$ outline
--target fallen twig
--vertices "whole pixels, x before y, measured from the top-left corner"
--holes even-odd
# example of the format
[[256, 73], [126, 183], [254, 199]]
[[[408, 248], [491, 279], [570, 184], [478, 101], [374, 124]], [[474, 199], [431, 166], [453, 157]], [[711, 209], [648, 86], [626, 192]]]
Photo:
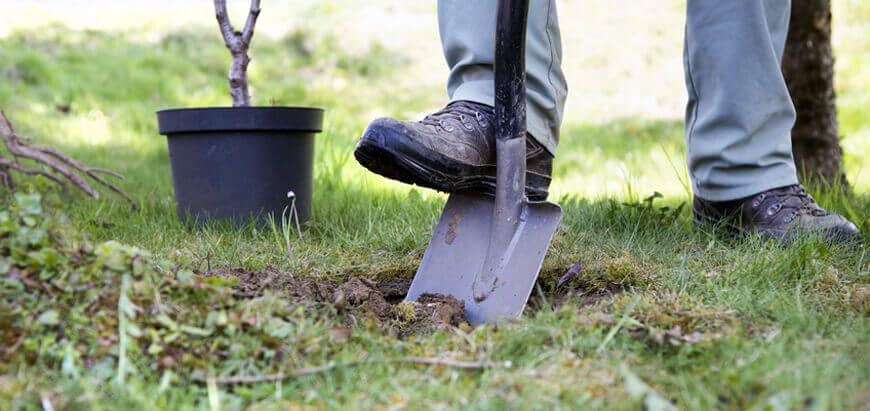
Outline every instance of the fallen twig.
[[395, 363], [404, 364], [415, 364], [435, 366], [444, 366], [450, 368], [454, 368], [468, 370], [475, 370], [486, 369], [495, 367], [495, 364], [487, 361], [471, 362], [442, 358], [411, 357], [392, 360], [380, 361], [369, 361], [363, 360], [337, 364], [338, 363], [329, 363], [321, 366], [305, 368], [300, 368], [287, 373], [270, 374], [259, 376], [235, 376], [216, 378], [213, 380], [220, 385], [228, 385], [283, 381], [287, 379], [296, 378], [318, 374], [333, 370], [339, 368], [347, 368], [370, 364], [376, 364], [380, 363], [385, 364]]
[[[130, 203], [132, 210], [137, 208], [136, 202], [125, 192], [119, 187], [103, 178], [100, 174], [108, 175], [119, 179], [123, 178], [120, 174], [100, 168], [93, 168], [82, 164], [53, 147], [41, 146], [28, 143], [16, 133], [11, 123], [0, 109], [0, 137], [13, 158], [12, 160], [6, 159], [0, 155], [0, 182], [10, 188], [15, 188], [14, 181], [9, 171], [13, 170], [26, 175], [40, 175], [58, 184], [66, 191], [68, 187], [67, 180], [91, 197], [98, 198], [100, 193], [90, 185], [79, 173], [90, 178], [99, 184], [121, 196]], [[18, 159], [30, 160], [48, 167], [48, 170], [27, 167], [18, 162]]]
[[469, 370], [474, 370], [490, 368], [494, 368], [496, 364], [486, 361], [470, 362], [445, 358], [409, 357], [411, 358], [402, 358], [391, 362], [400, 363], [405, 363], [431, 365], [436, 365]]

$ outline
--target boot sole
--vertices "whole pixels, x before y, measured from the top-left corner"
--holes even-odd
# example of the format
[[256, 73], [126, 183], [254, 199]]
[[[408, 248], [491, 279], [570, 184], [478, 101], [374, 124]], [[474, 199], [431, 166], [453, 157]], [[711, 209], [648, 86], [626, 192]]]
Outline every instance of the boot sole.
[[[381, 136], [381, 141], [375, 136], [366, 133], [358, 143], [354, 153], [358, 162], [370, 171], [390, 179], [447, 193], [460, 192], [473, 192], [494, 195], [496, 183], [494, 166], [477, 166], [460, 163], [418, 145], [395, 138], [387, 140]], [[541, 201], [546, 200], [548, 193], [546, 189], [534, 188], [549, 185], [549, 178], [527, 171], [526, 196], [533, 201]], [[415, 154], [421, 158], [436, 157], [442, 164], [446, 164], [447, 172], [437, 170], [416, 158]], [[422, 151], [427, 154], [418, 154]]]

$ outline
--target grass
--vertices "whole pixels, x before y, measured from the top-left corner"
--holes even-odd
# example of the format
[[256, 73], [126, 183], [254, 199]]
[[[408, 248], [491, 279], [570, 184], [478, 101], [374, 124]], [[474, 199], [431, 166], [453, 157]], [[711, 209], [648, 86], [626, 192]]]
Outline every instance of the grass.
[[[681, 68], [665, 64], [679, 54], [680, 2], [646, 7], [661, 17], [629, 40], [645, 53], [642, 59], [600, 44], [590, 46], [590, 65], [578, 59], [584, 54], [568, 48], [583, 32], [566, 33], [567, 72], [576, 83], [555, 169], [554, 195], [566, 211], [527, 314], [517, 324], [396, 339], [367, 324], [358, 325], [346, 342], [327, 338], [339, 319], [312, 313], [288, 314], [293, 332], [282, 342], [294, 352], [285, 367], [306, 367], [363, 360], [370, 362], [276, 383], [249, 384], [233, 390], [211, 389], [207, 384], [161, 383], [161, 375], [140, 367], [120, 386], [105, 378], [104, 369], [82, 367], [76, 379], [33, 363], [10, 364], [0, 381], [0, 408], [37, 408], [41, 399], [83, 408], [210, 408], [215, 401], [225, 409], [348, 408], [539, 409], [634, 408], [653, 397], [631, 383], [635, 377], [683, 409], [861, 409], [870, 400], [867, 325], [870, 260], [863, 249], [829, 247], [811, 238], [786, 249], [754, 238], [735, 240], [692, 228], [688, 208], [672, 211], [689, 200], [683, 161], [682, 124], [674, 87], [680, 87]], [[427, 25], [405, 39], [341, 38], [330, 32], [327, 22], [356, 32], [340, 2], [326, 2], [326, 7], [288, 6], [292, 24], [283, 32], [267, 19], [253, 49], [252, 91], [260, 104], [318, 105], [328, 109], [325, 131], [318, 137], [314, 218], [303, 226], [304, 240], [289, 232], [293, 255], [288, 257], [285, 233], [250, 226], [240, 229], [218, 225], [190, 231], [176, 222], [165, 140], [156, 133], [155, 109], [169, 107], [225, 105], [229, 100], [223, 78], [229, 61], [213, 27], [159, 21], [164, 10], [146, 9], [140, 31], [133, 21], [116, 21], [98, 31], [76, 28], [85, 20], [71, 18], [67, 26], [27, 20], [27, 5], [10, 9], [19, 27], [0, 37], [0, 104], [22, 133], [57, 146], [85, 162], [119, 171], [127, 177], [123, 184], [143, 207], [135, 214], [109, 193], [100, 201], [64, 195], [40, 180], [26, 181], [55, 200], [77, 242], [116, 240], [152, 251], [162, 263], [192, 270], [235, 265], [258, 271], [268, 265], [306, 277], [340, 280], [356, 274], [378, 279], [413, 275], [445, 197], [368, 175], [351, 157], [353, 142], [366, 122], [379, 115], [412, 118], [443, 103], [440, 55]], [[842, 212], [870, 235], [870, 180], [863, 164], [870, 158], [869, 83], [870, 42], [865, 37], [870, 6], [856, 0], [835, 3], [838, 96], [847, 170], [856, 192], [851, 198], [811, 189], [823, 206]], [[493, 361], [493, 369], [469, 371], [395, 363], [407, 355]], [[593, 7], [592, 34], [605, 25], [611, 34], [646, 25], [641, 12], [618, 15]], [[432, 7], [392, 5], [393, 13], [433, 24]], [[582, 18], [587, 4], [565, 1], [562, 21]], [[585, 269], [560, 289], [556, 281], [578, 260]], [[615, 85], [649, 84], [629, 101]], [[641, 74], [620, 74], [611, 61], [635, 63]], [[232, 364], [206, 361], [213, 372], [232, 368]], [[668, 117], [649, 106], [677, 107]], [[54, 104], [71, 104], [69, 115], [56, 110]], [[402, 41], [421, 43], [418, 49], [402, 49]], [[657, 190], [665, 198], [642, 201]], [[263, 364], [253, 364], [245, 373], [262, 371]], [[270, 304], [282, 305], [282, 295], [275, 295]]]

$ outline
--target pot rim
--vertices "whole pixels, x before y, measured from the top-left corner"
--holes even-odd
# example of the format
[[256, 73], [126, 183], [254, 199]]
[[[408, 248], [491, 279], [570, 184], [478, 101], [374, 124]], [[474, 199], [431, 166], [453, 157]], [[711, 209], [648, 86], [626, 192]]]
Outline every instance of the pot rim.
[[212, 107], [170, 108], [157, 111], [159, 134], [166, 135], [180, 133], [226, 131], [288, 131], [318, 133], [322, 131], [324, 109], [316, 107], [274, 106], [250, 106], [246, 107]]

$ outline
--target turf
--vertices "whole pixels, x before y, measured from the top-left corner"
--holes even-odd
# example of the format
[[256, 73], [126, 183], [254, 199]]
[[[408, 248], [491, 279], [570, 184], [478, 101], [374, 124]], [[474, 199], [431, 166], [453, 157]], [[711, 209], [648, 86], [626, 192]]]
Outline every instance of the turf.
[[[0, 408], [38, 408], [43, 398], [59, 406], [90, 408], [267, 409], [307, 408], [432, 409], [633, 409], [665, 397], [681, 409], [862, 409], [870, 400], [867, 315], [870, 309], [870, 261], [864, 248], [832, 247], [810, 238], [787, 249], [755, 238], [733, 239], [691, 226], [686, 178], [678, 93], [681, 69], [668, 58], [679, 57], [679, 30], [658, 35], [659, 28], [680, 26], [680, 2], [651, 7], [659, 19], [628, 39], [643, 56], [590, 45], [587, 61], [566, 37], [566, 66], [575, 83], [555, 170], [554, 197], [567, 211], [524, 319], [508, 326], [450, 330], [399, 338], [369, 324], [354, 325], [351, 338], [329, 339], [330, 331], [343, 325], [339, 316], [288, 314], [292, 330], [282, 343], [293, 352], [282, 369], [338, 364], [334, 369], [312, 375], [227, 389], [183, 380], [161, 385], [162, 374], [140, 369], [119, 386], [99, 368], [82, 366], [75, 379], [38, 363], [12, 363], [0, 380]], [[444, 103], [442, 85], [443, 63], [373, 36], [350, 42], [327, 27], [346, 21], [346, 11], [334, 0], [321, 7], [287, 6], [294, 23], [283, 31], [267, 21], [255, 42], [251, 76], [256, 103], [327, 107], [326, 126], [317, 139], [314, 217], [303, 226], [303, 238], [291, 235], [291, 257], [281, 230], [215, 225], [192, 231], [176, 221], [165, 139], [157, 135], [154, 111], [160, 108], [223, 105], [230, 102], [224, 78], [229, 62], [216, 30], [205, 24], [149, 23], [166, 11], [146, 7], [141, 18], [90, 31], [80, 27], [85, 19], [72, 16], [67, 23], [46, 25], [24, 18], [0, 38], [0, 105], [23, 134], [59, 147], [84, 162], [118, 171], [126, 177], [122, 184], [142, 206], [135, 214], [108, 192], [99, 201], [61, 191], [39, 179], [23, 180], [26, 189], [41, 192], [61, 215], [74, 243], [116, 241], [149, 250], [164, 269], [205, 270], [210, 267], [275, 268], [301, 277], [341, 282], [354, 275], [379, 280], [413, 276], [445, 197], [371, 176], [352, 160], [353, 142], [367, 122], [377, 116], [414, 117]], [[821, 205], [845, 214], [870, 236], [870, 184], [865, 164], [870, 155], [870, 74], [870, 42], [865, 35], [870, 7], [856, 0], [835, 4], [838, 107], [852, 196], [810, 186]], [[592, 13], [614, 33], [645, 20], [636, 14], [620, 15], [568, 1], [562, 12], [564, 22]], [[492, 364], [491, 368], [472, 370], [396, 362], [407, 357], [446, 358]], [[432, 6], [394, 6], [394, 12], [434, 23]], [[412, 39], [428, 54], [438, 53], [436, 38], [419, 28]], [[229, 364], [206, 359], [203, 372], [237, 371]], [[637, 65], [640, 75], [614, 70], [612, 59]], [[627, 99], [620, 87], [637, 83], [652, 85]], [[582, 270], [564, 285], [557, 280], [579, 261]], [[6, 6], [0, 10], [24, 17], [26, 9]], [[270, 301], [279, 305], [287, 298], [277, 292]], [[247, 373], [263, 372], [265, 365], [256, 364]], [[665, 116], [658, 106], [678, 108]], [[55, 106], [70, 105], [68, 114]]]

